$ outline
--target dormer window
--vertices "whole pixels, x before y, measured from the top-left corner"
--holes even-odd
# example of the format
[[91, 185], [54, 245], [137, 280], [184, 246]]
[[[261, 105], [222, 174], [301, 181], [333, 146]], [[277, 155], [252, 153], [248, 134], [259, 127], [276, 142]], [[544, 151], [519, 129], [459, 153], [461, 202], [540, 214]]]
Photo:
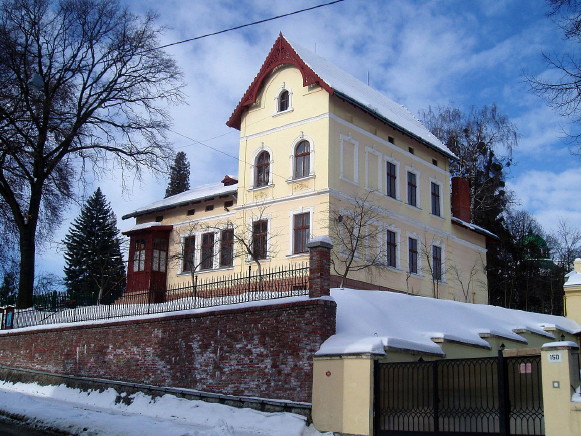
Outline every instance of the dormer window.
[[310, 170], [310, 145], [308, 141], [304, 140], [298, 143], [295, 149], [295, 161], [294, 178], [296, 179], [305, 177], [309, 176]]
[[267, 151], [263, 151], [256, 157], [255, 172], [255, 188], [266, 186], [269, 184], [270, 168], [270, 155]]
[[289, 109], [290, 97], [288, 90], [284, 90], [280, 93], [279, 97], [278, 108], [278, 112], [283, 112]]

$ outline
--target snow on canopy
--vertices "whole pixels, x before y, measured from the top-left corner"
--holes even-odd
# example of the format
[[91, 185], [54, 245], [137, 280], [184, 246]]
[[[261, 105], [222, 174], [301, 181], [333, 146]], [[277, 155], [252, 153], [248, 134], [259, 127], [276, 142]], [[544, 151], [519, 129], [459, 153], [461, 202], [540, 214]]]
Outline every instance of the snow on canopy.
[[133, 211], [123, 216], [122, 219], [126, 219], [157, 211], [168, 209], [174, 207], [183, 206], [191, 203], [194, 201], [206, 199], [219, 195], [233, 194], [237, 192], [237, 184], [225, 186], [221, 183], [214, 183], [199, 186], [189, 190], [166, 198], [147, 205]]
[[323, 343], [316, 355], [356, 354], [365, 353], [386, 354], [385, 347], [443, 355], [441, 347], [432, 341], [433, 337], [491, 349], [489, 343], [479, 335], [490, 334], [526, 344], [526, 339], [514, 331], [526, 330], [554, 340], [554, 335], [544, 329], [553, 328], [573, 334], [581, 332], [581, 326], [574, 321], [565, 317], [528, 312], [487, 305], [464, 303], [448, 300], [442, 300], [383, 291], [374, 291], [347, 289], [332, 289], [331, 294], [337, 305], [337, 333]]
[[330, 62], [309, 50], [285, 38], [305, 64], [312, 70], [327, 84], [332, 88], [337, 96], [355, 102], [367, 111], [394, 124], [404, 131], [419, 139], [448, 157], [455, 158], [454, 154], [434, 135], [405, 107], [395, 102], [378, 91], [370, 87]]

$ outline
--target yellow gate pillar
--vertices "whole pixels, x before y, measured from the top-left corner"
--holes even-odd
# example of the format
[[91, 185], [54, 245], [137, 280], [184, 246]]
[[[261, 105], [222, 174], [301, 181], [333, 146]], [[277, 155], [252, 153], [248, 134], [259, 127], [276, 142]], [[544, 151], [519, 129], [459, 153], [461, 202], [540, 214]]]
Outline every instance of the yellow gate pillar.
[[581, 325], [581, 259], [577, 258], [574, 262], [574, 270], [567, 275], [567, 279], [564, 285], [565, 299], [565, 316], [571, 318]]

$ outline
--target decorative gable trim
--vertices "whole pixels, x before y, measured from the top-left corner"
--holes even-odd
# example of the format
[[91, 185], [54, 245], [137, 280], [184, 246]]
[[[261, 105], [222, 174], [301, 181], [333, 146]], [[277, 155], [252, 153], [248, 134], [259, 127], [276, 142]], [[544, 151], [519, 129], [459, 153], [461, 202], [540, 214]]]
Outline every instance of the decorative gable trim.
[[237, 106], [226, 124], [230, 127], [240, 130], [242, 115], [246, 109], [252, 105], [257, 99], [258, 94], [267, 76], [277, 67], [284, 64], [288, 64], [296, 66], [299, 70], [303, 78], [303, 86], [307, 86], [315, 84], [320, 86], [332, 95], [335, 91], [326, 83], [303, 61], [281, 33], [280, 33], [271, 50], [257, 75]]

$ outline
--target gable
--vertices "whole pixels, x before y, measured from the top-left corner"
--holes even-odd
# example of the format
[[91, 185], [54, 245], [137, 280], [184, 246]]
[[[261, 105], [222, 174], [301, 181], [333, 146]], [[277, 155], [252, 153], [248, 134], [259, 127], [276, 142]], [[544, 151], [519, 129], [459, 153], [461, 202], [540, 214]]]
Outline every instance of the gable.
[[255, 102], [267, 76], [277, 67], [281, 65], [288, 64], [293, 65], [299, 69], [303, 78], [303, 86], [318, 85], [325, 89], [329, 94], [333, 94], [333, 89], [320, 78], [301, 58], [284, 37], [280, 34], [263, 64], [259, 72], [237, 106], [226, 124], [230, 127], [240, 130], [242, 114]]

